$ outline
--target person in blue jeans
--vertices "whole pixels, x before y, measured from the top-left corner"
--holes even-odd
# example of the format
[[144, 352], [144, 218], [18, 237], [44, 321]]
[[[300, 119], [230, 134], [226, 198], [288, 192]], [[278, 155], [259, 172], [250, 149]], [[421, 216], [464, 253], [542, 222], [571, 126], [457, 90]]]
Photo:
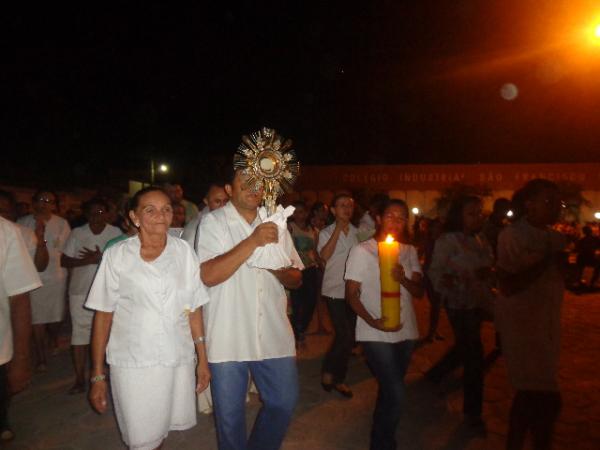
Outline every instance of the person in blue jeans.
[[[393, 199], [385, 203], [376, 219], [377, 231], [374, 237], [353, 247], [347, 260], [345, 273], [346, 299], [357, 315], [356, 332], [356, 340], [362, 343], [367, 362], [379, 385], [372, 426], [370, 448], [374, 450], [396, 449], [395, 433], [402, 409], [402, 403], [405, 396], [404, 378], [418, 334], [416, 318], [412, 302], [413, 297], [423, 297], [422, 273], [415, 247], [409, 244], [407, 231], [408, 209], [404, 201]], [[401, 318], [399, 327], [391, 329], [384, 327], [380, 301], [381, 295], [378, 242], [384, 240], [389, 233], [400, 243], [399, 261], [392, 273], [393, 277], [401, 283]]]
[[[262, 221], [264, 211], [258, 211], [263, 197], [263, 190], [254, 190], [248, 185], [248, 176], [238, 169], [225, 188], [231, 200], [225, 206], [211, 212], [203, 218], [200, 224], [197, 250], [201, 265], [201, 279], [209, 288], [209, 303], [205, 306], [207, 351], [212, 378], [211, 387], [219, 450], [274, 450], [280, 447], [291, 419], [298, 396], [298, 378], [295, 357], [295, 340], [287, 315], [287, 301], [284, 288], [297, 289], [301, 283], [303, 265], [287, 230], [283, 230], [280, 241], [278, 225]], [[279, 243], [291, 260], [291, 266], [275, 270], [268, 270], [250, 266], [247, 261], [256, 249], [275, 242]], [[245, 401], [249, 378], [251, 373], [263, 404], [248, 439], [246, 433]]]

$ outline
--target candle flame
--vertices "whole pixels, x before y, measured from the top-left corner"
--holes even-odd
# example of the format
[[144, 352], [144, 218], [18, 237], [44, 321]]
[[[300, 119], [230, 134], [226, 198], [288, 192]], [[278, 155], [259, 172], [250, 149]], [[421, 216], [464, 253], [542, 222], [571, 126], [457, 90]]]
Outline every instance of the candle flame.
[[393, 243], [394, 241], [394, 237], [390, 234], [389, 233], [385, 239], [385, 242], [389, 244], [389, 243]]

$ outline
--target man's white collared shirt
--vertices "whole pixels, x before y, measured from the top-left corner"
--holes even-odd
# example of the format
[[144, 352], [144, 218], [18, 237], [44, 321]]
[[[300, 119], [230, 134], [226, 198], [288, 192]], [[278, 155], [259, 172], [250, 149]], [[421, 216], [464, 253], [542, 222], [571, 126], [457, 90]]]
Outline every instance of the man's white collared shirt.
[[[228, 280], [207, 289], [211, 300], [204, 308], [204, 316], [206, 328], [208, 360], [212, 363], [235, 361], [256, 361], [273, 358], [289, 357], [295, 355], [295, 345], [293, 333], [287, 315], [287, 299], [284, 288], [274, 275], [263, 269], [251, 268], [245, 261]], [[239, 214], [233, 203], [228, 202], [225, 206], [213, 211], [202, 219], [199, 230], [198, 255], [201, 263], [216, 257], [229, 251], [249, 236], [261, 222], [259, 214], [251, 225]], [[290, 234], [286, 231], [282, 244], [289, 255], [294, 267], [302, 269], [303, 265], [295, 249]]]
[[141, 244], [137, 235], [115, 244], [105, 251], [85, 304], [87, 308], [105, 312], [114, 312], [113, 320], [107, 348], [107, 362], [118, 367], [148, 367], [160, 365], [170, 367], [193, 363], [195, 359], [195, 351], [189, 323], [189, 313], [209, 301], [206, 291], [200, 279], [199, 264], [197, 257], [188, 244], [180, 239], [167, 235], [167, 244], [160, 256], [150, 262], [144, 261], [140, 254]]
[[[325, 268], [322, 285], [322, 295], [327, 297], [341, 299], [345, 299], [345, 285], [344, 276], [346, 261], [350, 251], [353, 246], [359, 243], [357, 235], [358, 231], [357, 228], [350, 224], [348, 233], [341, 232], [337, 241], [336, 246], [332, 255], [327, 261]], [[333, 234], [336, 226], [335, 222], [320, 231], [318, 241], [317, 249], [319, 253], [327, 243]]]

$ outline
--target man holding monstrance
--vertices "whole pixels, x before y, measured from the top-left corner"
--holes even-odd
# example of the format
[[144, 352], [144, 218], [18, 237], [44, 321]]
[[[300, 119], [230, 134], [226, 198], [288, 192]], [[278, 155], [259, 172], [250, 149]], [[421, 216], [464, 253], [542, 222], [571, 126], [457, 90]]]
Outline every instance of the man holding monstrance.
[[[210, 301], [205, 310], [208, 359], [212, 375], [212, 393], [219, 449], [276, 449], [280, 447], [291, 418], [298, 395], [298, 386], [294, 337], [286, 312], [287, 305], [285, 290], [300, 287], [303, 265], [294, 247], [285, 222], [291, 211], [276, 206], [276, 197], [292, 183], [299, 169], [289, 140], [285, 141], [272, 129], [264, 128], [251, 135], [242, 137], [243, 142], [234, 158], [233, 177], [225, 187], [231, 202], [206, 216], [200, 225], [198, 251], [201, 264], [201, 278], [209, 288]], [[249, 438], [246, 438], [245, 401], [249, 372], [257, 386], [263, 403]]]

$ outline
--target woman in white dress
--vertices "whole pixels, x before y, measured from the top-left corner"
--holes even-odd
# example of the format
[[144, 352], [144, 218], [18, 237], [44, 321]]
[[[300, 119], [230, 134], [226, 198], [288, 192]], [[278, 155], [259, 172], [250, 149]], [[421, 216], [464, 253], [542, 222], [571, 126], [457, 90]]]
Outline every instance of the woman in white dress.
[[76, 378], [75, 383], [69, 391], [70, 394], [82, 393], [86, 391], [85, 374], [86, 363], [88, 359], [89, 347], [93, 317], [93, 312], [83, 306], [102, 256], [102, 250], [108, 241], [121, 235], [121, 230], [107, 223], [107, 214], [108, 206], [106, 201], [100, 198], [93, 198], [83, 205], [84, 213], [87, 219], [87, 223], [73, 229], [63, 250], [61, 265], [71, 271], [70, 275], [68, 292], [72, 326], [71, 342], [72, 356]]
[[160, 188], [150, 187], [139, 191], [132, 199], [129, 216], [139, 231], [138, 235], [117, 243], [106, 250], [88, 296], [86, 306], [95, 311], [92, 340], [92, 371], [90, 399], [92, 405], [100, 414], [107, 409], [107, 386], [105, 358], [110, 366], [111, 387], [115, 413], [124, 441], [131, 449], [159, 449], [170, 430], [184, 430], [196, 425], [195, 393], [205, 389], [210, 378], [204, 343], [204, 331], [201, 306], [209, 300], [206, 291], [200, 280], [198, 259], [190, 246], [184, 241], [167, 234], [173, 215], [170, 199]]
[[65, 294], [67, 271], [61, 266], [60, 261], [63, 248], [70, 233], [70, 226], [66, 220], [54, 214], [58, 208], [57, 197], [53, 192], [46, 190], [40, 190], [34, 194], [32, 201], [33, 213], [20, 219], [18, 223], [34, 231], [44, 225], [44, 240], [37, 245], [46, 245], [48, 252], [48, 263], [44, 271], [39, 273], [43, 286], [30, 294], [31, 303], [34, 346], [36, 355], [38, 371], [45, 371], [47, 366], [47, 355], [48, 343], [53, 349], [57, 349], [57, 335], [60, 324], [64, 317], [66, 302]]

